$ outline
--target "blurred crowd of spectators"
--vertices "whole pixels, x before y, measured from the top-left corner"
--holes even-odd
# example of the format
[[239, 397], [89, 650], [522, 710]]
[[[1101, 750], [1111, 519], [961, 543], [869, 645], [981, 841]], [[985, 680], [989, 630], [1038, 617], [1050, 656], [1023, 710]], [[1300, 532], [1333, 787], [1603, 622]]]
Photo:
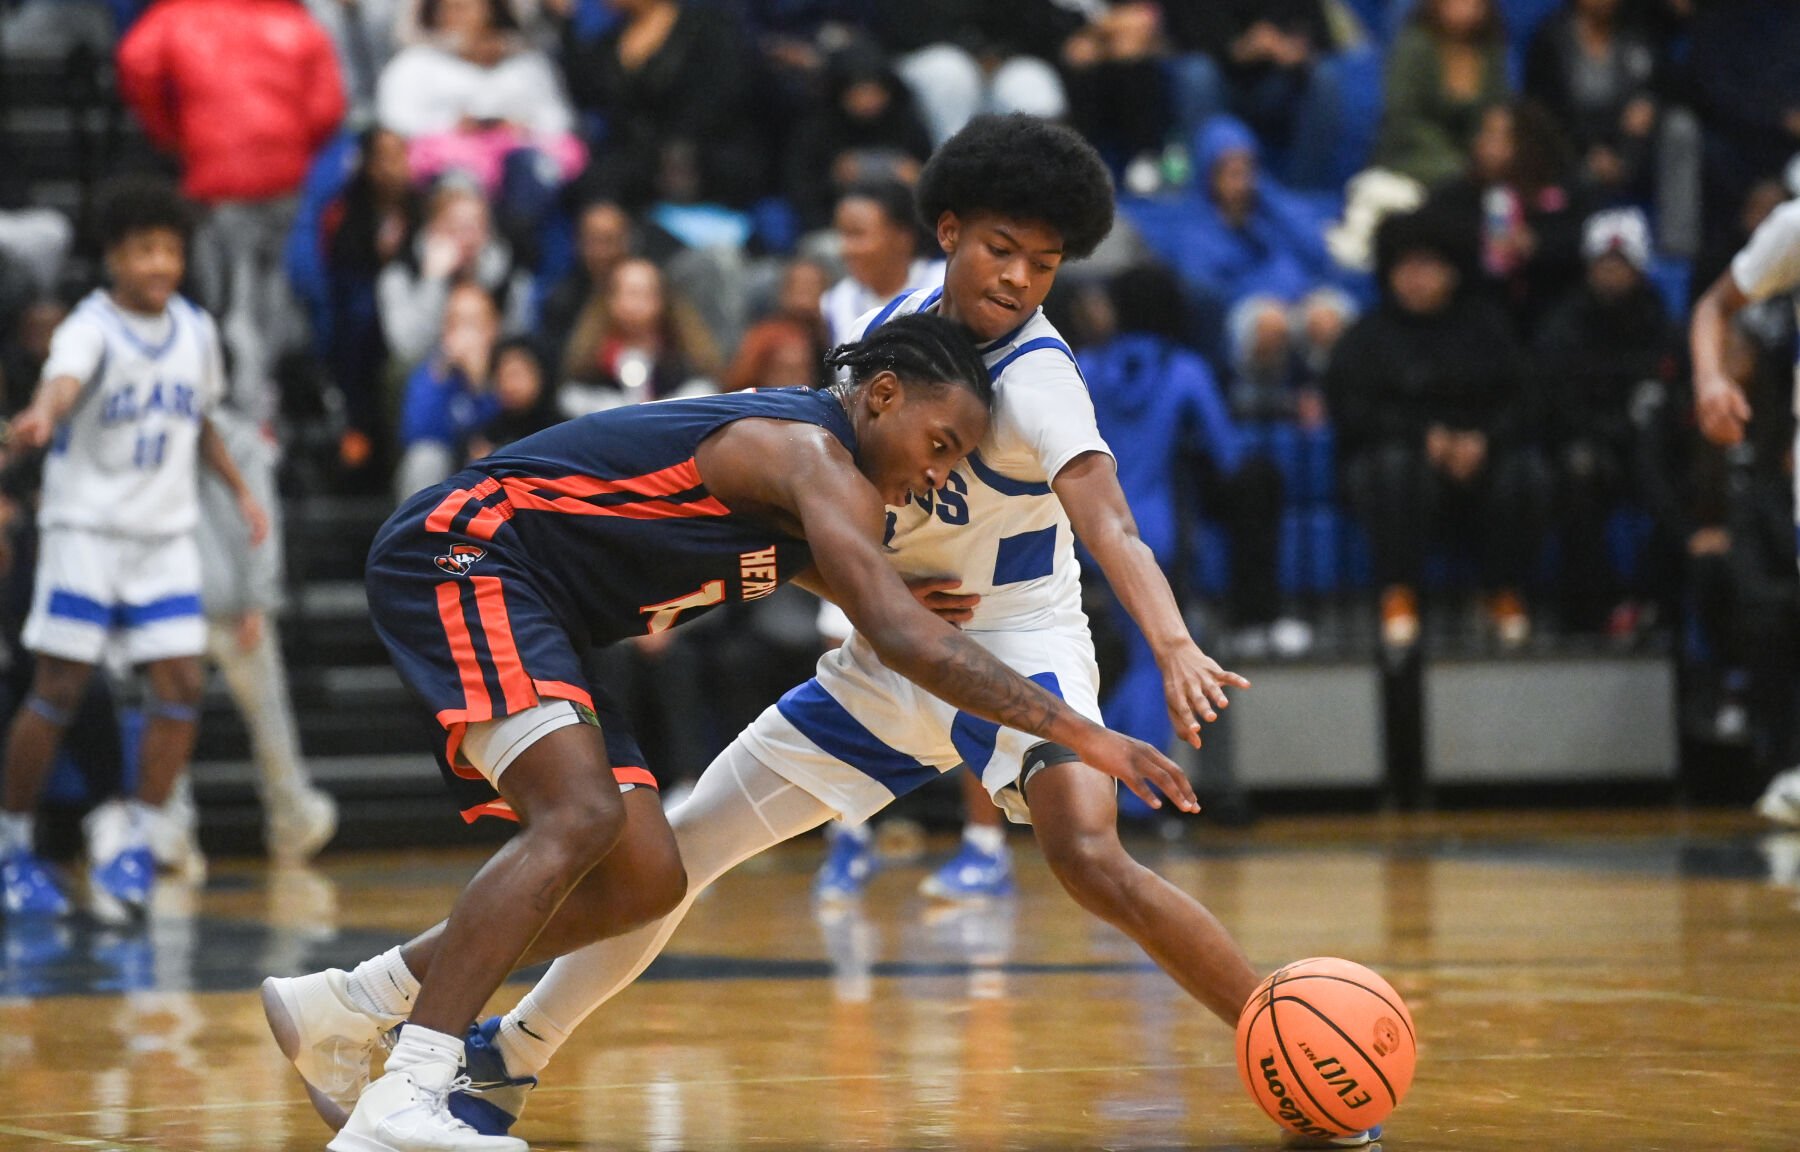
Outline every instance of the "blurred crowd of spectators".
[[[1120, 223], [1095, 259], [1067, 270], [1050, 307], [1079, 353], [1105, 430], [1135, 449], [1120, 467], [1148, 540], [1183, 583], [1221, 601], [1238, 653], [1300, 654], [1312, 643], [1308, 604], [1349, 591], [1370, 591], [1390, 650], [1416, 644], [1429, 609], [1447, 604], [1507, 648], [1547, 629], [1632, 640], [1659, 621], [1720, 671], [1719, 714], [1793, 672], [1763, 667], [1769, 628], [1796, 629], [1782, 401], [1792, 314], [1759, 307], [1738, 330], [1741, 369], [1762, 395], [1763, 435], [1729, 456], [1701, 447], [1691, 429], [1680, 318], [1764, 214], [1793, 191], [1783, 174], [1800, 145], [1800, 19], [1763, 0], [385, 0], [112, 0], [119, 93], [209, 216], [195, 255], [195, 290], [223, 319], [243, 406], [264, 416], [278, 408], [277, 380], [322, 379], [336, 488], [402, 495], [548, 423], [609, 406], [702, 390], [818, 383], [821, 354], [861, 311], [942, 274], [934, 240], [913, 217], [907, 187], [932, 148], [978, 112], [1019, 111], [1069, 120], [1093, 141], [1120, 177]], [[33, 213], [0, 219], [0, 313], [7, 408], [22, 405], [66, 294]], [[16, 49], [81, 0], [31, 0], [7, 18]]]

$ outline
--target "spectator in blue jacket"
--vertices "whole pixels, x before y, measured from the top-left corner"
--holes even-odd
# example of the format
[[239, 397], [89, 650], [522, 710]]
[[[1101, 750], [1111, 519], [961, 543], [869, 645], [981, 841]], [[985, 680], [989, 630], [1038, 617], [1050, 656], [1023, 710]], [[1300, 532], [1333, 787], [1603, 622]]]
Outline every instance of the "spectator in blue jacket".
[[500, 321], [495, 300], [481, 285], [467, 280], [453, 286], [446, 303], [443, 330], [436, 352], [421, 363], [408, 378], [402, 403], [400, 435], [401, 459], [396, 478], [396, 494], [400, 499], [449, 477], [461, 466], [469, 437], [500, 415], [501, 405], [490, 385]]
[[[1078, 356], [1104, 438], [1118, 449], [1118, 478], [1133, 510], [1140, 536], [1166, 570], [1176, 570], [1182, 543], [1186, 488], [1196, 492], [1201, 511], [1224, 523], [1232, 544], [1231, 609], [1239, 630], [1270, 629], [1277, 615], [1276, 559], [1282, 492], [1282, 475], [1266, 458], [1248, 455], [1214, 377], [1200, 357], [1177, 342], [1181, 318], [1179, 293], [1174, 277], [1160, 266], [1139, 266], [1119, 274], [1103, 298], [1089, 300], [1088, 322], [1093, 340]], [[1167, 747], [1171, 734], [1160, 674], [1150, 647], [1119, 609], [1120, 631], [1127, 646], [1127, 665], [1102, 708], [1110, 725], [1160, 747]]]
[[1290, 383], [1296, 371], [1320, 372], [1355, 308], [1350, 298], [1333, 283], [1333, 268], [1324, 243], [1324, 222], [1315, 209], [1263, 173], [1257, 138], [1239, 120], [1218, 115], [1203, 128], [1195, 140], [1196, 193], [1182, 207], [1182, 221], [1166, 234], [1173, 250], [1160, 253], [1180, 270], [1186, 289], [1224, 318], [1224, 349], [1234, 377], [1267, 386]]

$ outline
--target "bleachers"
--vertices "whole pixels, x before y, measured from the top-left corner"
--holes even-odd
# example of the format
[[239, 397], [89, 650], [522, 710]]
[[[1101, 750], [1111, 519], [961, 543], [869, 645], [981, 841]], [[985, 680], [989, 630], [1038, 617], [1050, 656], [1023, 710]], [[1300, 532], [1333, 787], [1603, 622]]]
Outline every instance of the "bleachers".
[[[285, 505], [287, 553], [294, 596], [280, 629], [303, 753], [317, 781], [340, 798], [343, 821], [342, 843], [402, 843], [436, 838], [459, 824], [445, 800], [418, 710], [393, 669], [369, 621], [361, 574], [370, 540], [390, 510], [387, 500], [315, 496], [291, 500]], [[205, 812], [205, 843], [214, 850], [256, 850], [261, 819], [253, 788], [255, 776], [246, 728], [216, 674], [208, 685], [194, 772], [196, 795]]]

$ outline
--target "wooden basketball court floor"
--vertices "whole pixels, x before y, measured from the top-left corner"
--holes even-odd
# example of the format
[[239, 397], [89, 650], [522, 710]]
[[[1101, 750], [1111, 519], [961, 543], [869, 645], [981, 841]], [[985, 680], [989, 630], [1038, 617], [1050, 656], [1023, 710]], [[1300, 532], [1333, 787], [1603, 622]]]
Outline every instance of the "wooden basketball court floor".
[[[1590, 813], [1270, 820], [1245, 833], [1196, 828], [1181, 843], [1139, 842], [1139, 855], [1209, 902], [1263, 969], [1310, 954], [1344, 955], [1381, 969], [1410, 1001], [1423, 1041], [1417, 1081], [1383, 1141], [1392, 1152], [1600, 1149], [1797, 1150], [1800, 1136], [1800, 835], [1771, 833], [1739, 814]], [[715, 887], [646, 978], [593, 1017], [549, 1070], [518, 1131], [537, 1148], [665, 1151], [745, 1149], [1274, 1149], [1276, 1134], [1237, 1085], [1229, 1033], [1184, 997], [1124, 938], [1084, 916], [1062, 894], [1027, 841], [1017, 840], [1021, 895], [980, 910], [930, 907], [913, 888], [943, 851], [878, 875], [860, 908], [817, 915], [807, 887], [822, 847], [815, 838], [751, 862]], [[352, 962], [396, 942], [443, 911], [479, 856], [447, 852], [329, 857], [315, 870], [274, 874], [251, 862], [218, 862], [204, 891], [163, 885], [156, 919], [140, 932], [5, 925], [0, 997], [0, 1152], [65, 1149], [277, 1152], [322, 1148], [328, 1136], [265, 1032], [254, 988], [263, 975]]]

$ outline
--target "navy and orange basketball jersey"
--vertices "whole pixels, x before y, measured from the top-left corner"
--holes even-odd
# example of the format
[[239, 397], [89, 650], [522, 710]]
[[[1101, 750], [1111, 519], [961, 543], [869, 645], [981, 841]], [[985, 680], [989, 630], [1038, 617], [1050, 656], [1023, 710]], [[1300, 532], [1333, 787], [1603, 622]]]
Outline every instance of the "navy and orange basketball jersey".
[[[682, 399], [622, 408], [578, 418], [534, 435], [476, 463], [427, 495], [412, 499], [381, 533], [422, 531], [441, 542], [430, 559], [439, 578], [481, 574], [492, 551], [507, 551], [513, 564], [522, 564], [572, 635], [593, 646], [666, 629], [725, 603], [758, 599], [811, 564], [806, 544], [763, 523], [735, 514], [705, 490], [694, 458], [697, 445], [719, 427], [745, 417], [797, 421], [825, 427], [854, 453], [854, 434], [840, 400], [829, 391], [782, 389]], [[378, 539], [371, 567], [383, 550]]]
[[824, 427], [854, 453], [854, 432], [839, 398], [828, 392], [795, 388], [656, 402], [581, 417], [527, 438], [411, 498], [384, 525], [371, 548], [365, 576], [371, 620], [402, 678], [447, 738], [438, 745], [440, 760], [464, 818], [507, 814], [488, 782], [458, 755], [465, 726], [524, 711], [547, 698], [575, 701], [598, 715], [615, 775], [625, 784], [654, 784], [625, 720], [584, 673], [582, 650], [667, 629], [721, 605], [761, 598], [811, 564], [806, 542], [728, 508], [706, 489], [695, 462], [696, 447], [715, 430], [745, 417], [794, 421]]

